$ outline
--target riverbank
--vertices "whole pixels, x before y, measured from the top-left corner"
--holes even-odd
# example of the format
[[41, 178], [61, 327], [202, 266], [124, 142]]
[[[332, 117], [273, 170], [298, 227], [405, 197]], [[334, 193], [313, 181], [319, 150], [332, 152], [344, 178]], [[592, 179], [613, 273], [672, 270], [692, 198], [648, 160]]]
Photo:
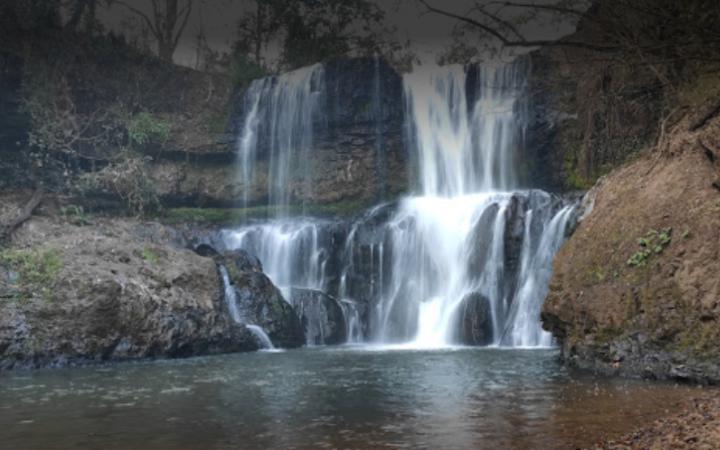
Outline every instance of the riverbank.
[[593, 450], [620, 450], [673, 449], [716, 449], [720, 444], [720, 392], [713, 391], [684, 402], [680, 411], [665, 418], [659, 419], [650, 425], [638, 429], [618, 439], [609, 440], [589, 448]]

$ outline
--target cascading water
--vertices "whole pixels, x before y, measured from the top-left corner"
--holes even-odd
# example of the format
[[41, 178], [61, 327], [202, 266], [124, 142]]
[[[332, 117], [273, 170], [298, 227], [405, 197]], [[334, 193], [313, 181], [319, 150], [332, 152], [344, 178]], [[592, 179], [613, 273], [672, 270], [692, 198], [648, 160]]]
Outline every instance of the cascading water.
[[[459, 66], [434, 67], [407, 74], [404, 79], [409, 139], [417, 159], [420, 196], [405, 199], [396, 214], [385, 227], [386, 238], [377, 246], [380, 251], [390, 242], [390, 265], [380, 261], [379, 266], [386, 270], [372, 324], [373, 338], [379, 342], [409, 342], [416, 347], [432, 347], [464, 342], [522, 346], [550, 345], [550, 336], [540, 328], [539, 309], [546, 292], [552, 256], [562, 241], [571, 208], [561, 208], [549, 195], [539, 192], [509, 192], [517, 183], [512, 160], [523, 133], [519, 101], [525, 87], [525, 66], [521, 60], [512, 64], [482, 66], [471, 71]], [[470, 301], [480, 302], [485, 317], [472, 318], [486, 323], [482, 338], [470, 339], [464, 332], [462, 312]], [[468, 92], [468, 86], [475, 86], [475, 93]], [[517, 235], [517, 227], [524, 231]]]
[[[252, 83], [245, 95], [244, 104], [246, 115], [238, 145], [238, 150], [242, 180], [245, 185], [243, 197], [244, 205], [248, 207], [249, 193], [253, 187], [255, 162], [262, 156], [268, 165], [267, 189], [269, 205], [275, 207], [277, 217], [285, 217], [288, 213], [287, 209], [292, 200], [292, 186], [300, 182], [305, 190], [312, 184], [306, 182], [311, 170], [308, 155], [313, 142], [314, 123], [318, 115], [323, 93], [324, 75], [323, 65], [315, 65], [278, 76], [257, 80]], [[259, 149], [264, 150], [266, 154], [260, 155]]]
[[[224, 232], [223, 241], [228, 248], [244, 248], [259, 257], [271, 279], [287, 294], [291, 286], [309, 288], [336, 294], [344, 314], [349, 342], [393, 343], [416, 347], [439, 347], [458, 343], [531, 347], [551, 345], [551, 336], [540, 328], [539, 312], [551, 275], [551, 259], [561, 244], [574, 207], [543, 191], [520, 191], [515, 169], [523, 139], [525, 118], [522, 99], [525, 92], [528, 67], [523, 58], [509, 64], [473, 66], [439, 66], [419, 69], [403, 77], [408, 150], [415, 162], [418, 195], [401, 200], [396, 206], [380, 205], [345, 227], [343, 238], [338, 238], [338, 225], [318, 220], [287, 218], [295, 172], [307, 182], [311, 170], [300, 162], [312, 147], [323, 91], [323, 67], [317, 66], [255, 82], [245, 95], [246, 115], [239, 140], [242, 177], [249, 181], [262, 147], [267, 149], [269, 203], [282, 213], [274, 221]], [[373, 85], [373, 97], [379, 97], [379, 82]], [[382, 151], [382, 142], [376, 142], [376, 154]]]
[[237, 303], [237, 294], [234, 287], [230, 281], [230, 278], [226, 267], [220, 264], [219, 269], [223, 283], [225, 297], [231, 317], [236, 323], [244, 325], [256, 338], [261, 348], [268, 350], [276, 350], [270, 338], [262, 327], [249, 323], [241, 315]]

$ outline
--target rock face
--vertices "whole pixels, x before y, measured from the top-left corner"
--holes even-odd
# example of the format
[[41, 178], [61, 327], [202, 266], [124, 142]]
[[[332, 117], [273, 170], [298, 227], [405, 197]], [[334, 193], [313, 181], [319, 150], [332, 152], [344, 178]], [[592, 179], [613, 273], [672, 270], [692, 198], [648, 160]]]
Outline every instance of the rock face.
[[292, 288], [290, 295], [291, 300], [301, 320], [305, 333], [305, 337], [307, 345], [335, 345], [345, 343], [347, 339], [347, 332], [345, 320], [341, 306], [336, 299], [320, 291], [308, 289]]
[[720, 176], [720, 118], [715, 117], [697, 131], [690, 131], [689, 120], [681, 121], [654, 152], [631, 163], [605, 177], [589, 195], [588, 208], [575, 233], [556, 256], [550, 292], [542, 312], [544, 327], [552, 332], [561, 343], [565, 360], [572, 365], [622, 375], [720, 382], [720, 322], [720, 191], [713, 185]]
[[21, 103], [22, 95], [21, 91], [23, 68], [22, 60], [17, 56], [0, 52], [0, 146], [3, 158], [0, 162], [0, 188], [6, 188], [11, 185], [26, 182], [25, 178], [27, 174], [25, 170], [17, 170], [18, 167], [23, 167], [23, 146], [27, 139], [27, 134], [30, 127], [29, 118], [22, 112]]
[[244, 324], [261, 326], [268, 335], [275, 346], [286, 348], [300, 347], [305, 343], [305, 339], [300, 320], [294, 309], [283, 297], [282, 293], [262, 271], [260, 260], [243, 250], [236, 250], [215, 256], [217, 262], [227, 269], [229, 280], [235, 291], [235, 299], [239, 322]]
[[488, 298], [479, 293], [473, 293], [468, 295], [463, 299], [459, 308], [459, 321], [460, 343], [467, 345], [487, 345], [491, 343], [493, 339], [492, 321], [490, 307], [490, 303]]
[[[606, 61], [587, 49], [556, 46], [547, 46], [531, 52], [532, 74], [529, 80], [529, 108], [531, 116], [527, 125], [526, 144], [528, 165], [524, 166], [535, 187], [551, 191], [587, 190], [599, 176], [610, 168], [617, 167], [627, 160], [628, 156], [639, 151], [654, 140], [663, 105], [653, 72], [643, 64], [621, 70], [610, 70]], [[594, 24], [603, 22], [618, 12], [604, 8], [604, 2], [595, 2], [585, 18], [580, 21], [576, 31], [564, 39], [574, 41], [604, 43], [606, 39]]]
[[86, 226], [74, 226], [58, 219], [33, 219], [18, 230], [9, 248], [2, 251], [2, 264], [5, 268], [5, 276], [0, 275], [0, 362], [0, 368], [53, 366], [62, 364], [158, 357], [184, 357], [196, 355], [255, 350], [258, 346], [249, 331], [232, 321], [223, 297], [214, 261], [170, 244], [170, 236], [160, 236], [152, 231], [160, 228], [117, 219]]

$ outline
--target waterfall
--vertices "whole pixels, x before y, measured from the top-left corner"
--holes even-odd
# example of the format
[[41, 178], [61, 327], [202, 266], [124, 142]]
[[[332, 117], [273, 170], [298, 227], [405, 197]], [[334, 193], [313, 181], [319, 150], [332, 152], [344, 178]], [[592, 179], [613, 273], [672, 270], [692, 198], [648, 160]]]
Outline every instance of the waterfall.
[[328, 250], [321, 245], [325, 222], [306, 220], [281, 220], [255, 225], [251, 225], [235, 230], [223, 231], [222, 238], [226, 247], [232, 249], [242, 248], [259, 258], [263, 265], [264, 271], [280, 289], [286, 289], [292, 286], [320, 290], [325, 289], [325, 273], [329, 255]]
[[[539, 315], [551, 275], [552, 258], [564, 240], [567, 226], [573, 216], [574, 206], [553, 195], [537, 190], [522, 190], [517, 168], [525, 135], [528, 62], [523, 57], [509, 64], [487, 64], [464, 67], [455, 65], [422, 67], [403, 76], [406, 144], [414, 164], [416, 194], [394, 203], [378, 205], [349, 222], [336, 223], [310, 218], [292, 218], [287, 215], [294, 190], [307, 187], [311, 167], [307, 158], [324, 112], [319, 106], [326, 95], [325, 70], [319, 65], [254, 82], [244, 97], [245, 116], [238, 141], [243, 180], [252, 180], [255, 164], [268, 164], [268, 202], [279, 209], [275, 219], [222, 232], [222, 241], [228, 249], [242, 248], [259, 257], [269, 277], [286, 294], [295, 286], [327, 292], [339, 300], [350, 343], [369, 342], [426, 348], [460, 344], [524, 347], [545, 347], [553, 344], [550, 334], [542, 330]], [[374, 58], [371, 109], [376, 118], [382, 116], [379, 58]], [[385, 169], [382, 124], [375, 122], [375, 162], [378, 175]]]
[[324, 71], [322, 65], [316, 65], [277, 76], [256, 80], [249, 87], [244, 98], [245, 118], [238, 144], [240, 172], [244, 185], [243, 195], [244, 205], [248, 206], [250, 193], [253, 189], [255, 164], [261, 159], [268, 167], [267, 188], [269, 205], [275, 208], [277, 217], [287, 216], [292, 197], [293, 186], [300, 184], [304, 190], [310, 189], [308, 181], [312, 169], [308, 155], [312, 148], [315, 120], [318, 116], [324, 89]]
[[259, 343], [261, 348], [267, 350], [276, 350], [269, 337], [263, 328], [259, 326], [255, 325], [246, 325], [246, 327], [257, 339]]
[[[516, 115], [516, 106], [525, 86], [523, 71], [527, 69], [521, 61], [511, 64], [474, 66], [472, 71], [458, 65], [422, 67], [404, 76], [404, 82], [409, 135], [408, 139], [418, 160], [420, 191], [425, 195], [437, 195], [455, 197], [466, 194], [491, 190], [508, 190], [517, 187], [512, 157], [522, 130], [522, 120]], [[473, 86], [476, 92], [468, 92], [468, 86]]]
[[223, 283], [224, 293], [225, 299], [231, 316], [234, 322], [245, 325], [245, 326], [256, 338], [261, 348], [268, 350], [276, 350], [271, 340], [263, 328], [254, 324], [250, 324], [240, 315], [237, 303], [237, 294], [234, 287], [231, 282], [227, 269], [224, 265], [219, 265], [219, 269]]
[[244, 322], [239, 313], [237, 302], [237, 294], [234, 287], [231, 283], [227, 269], [224, 265], [220, 265], [219, 268], [223, 282], [224, 292], [224, 296], [232, 319], [237, 323], [244, 323]]

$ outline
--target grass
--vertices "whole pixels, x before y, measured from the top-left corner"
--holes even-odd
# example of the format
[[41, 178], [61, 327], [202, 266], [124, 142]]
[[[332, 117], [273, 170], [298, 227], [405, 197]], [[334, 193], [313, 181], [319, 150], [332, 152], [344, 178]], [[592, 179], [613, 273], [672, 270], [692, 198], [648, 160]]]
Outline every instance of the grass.
[[[249, 219], [262, 219], [274, 216], [279, 211], [273, 206], [253, 206], [245, 208], [173, 208], [165, 209], [160, 217], [162, 221], [172, 224], [183, 223], [196, 223], [218, 225], [239, 223]], [[328, 204], [298, 205], [291, 205], [288, 209], [288, 214], [295, 216], [309, 215], [323, 217], [350, 217], [369, 206], [365, 201], [349, 201]]]
[[60, 253], [54, 249], [45, 250], [33, 249], [19, 249], [17, 250], [5, 250], [0, 253], [0, 263], [10, 270], [18, 273], [18, 283], [25, 295], [31, 294], [33, 292], [38, 292], [46, 299], [50, 299], [52, 292], [52, 287], [56, 280], [58, 274], [63, 266], [63, 262]]
[[159, 261], [159, 256], [151, 249], [146, 247], [142, 251], [141, 255], [142, 259], [153, 265], [156, 265]]
[[633, 267], [642, 267], [646, 265], [648, 260], [654, 255], [662, 253], [672, 240], [672, 228], [666, 228], [659, 232], [655, 230], [650, 230], [645, 236], [638, 239], [638, 245], [642, 248], [631, 256], [627, 261], [627, 265]]

